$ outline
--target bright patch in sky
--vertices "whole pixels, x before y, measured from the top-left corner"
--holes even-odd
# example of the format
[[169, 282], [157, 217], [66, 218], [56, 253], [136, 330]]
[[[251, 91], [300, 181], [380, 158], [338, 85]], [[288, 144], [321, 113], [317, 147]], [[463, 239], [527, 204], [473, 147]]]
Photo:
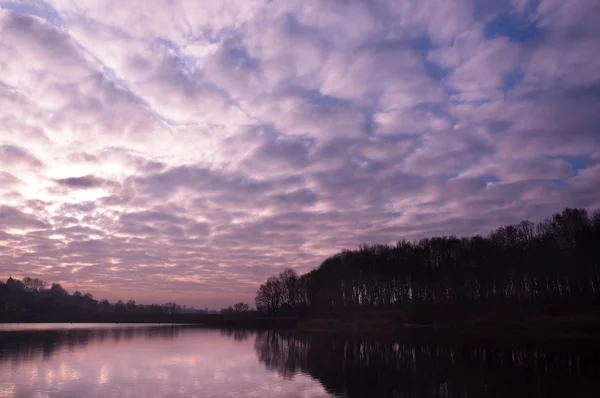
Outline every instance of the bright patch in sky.
[[0, 277], [38, 277], [113, 300], [133, 298], [139, 302], [174, 301], [200, 307], [221, 307], [242, 300], [251, 302], [259, 282], [288, 266], [301, 273], [319, 265], [326, 255], [364, 243], [388, 243], [430, 235], [486, 233], [500, 224], [544, 217], [565, 207], [600, 208], [600, 23], [600, 3], [588, 0], [488, 0], [326, 1], [289, 0], [199, 1], [0, 1]]

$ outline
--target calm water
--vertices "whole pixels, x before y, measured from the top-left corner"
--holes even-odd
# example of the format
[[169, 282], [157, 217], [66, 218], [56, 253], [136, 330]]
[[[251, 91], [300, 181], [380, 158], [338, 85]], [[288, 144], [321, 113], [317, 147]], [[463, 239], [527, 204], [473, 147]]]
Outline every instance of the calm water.
[[487, 344], [464, 341], [446, 341], [418, 336], [380, 340], [349, 338], [328, 334], [227, 331], [201, 329], [188, 326], [146, 325], [0, 325], [0, 397], [44, 398], [49, 397], [129, 397], [133, 398], [156, 397], [430, 397], [600, 397], [600, 358], [597, 350], [590, 345], [539, 346], [515, 343]]

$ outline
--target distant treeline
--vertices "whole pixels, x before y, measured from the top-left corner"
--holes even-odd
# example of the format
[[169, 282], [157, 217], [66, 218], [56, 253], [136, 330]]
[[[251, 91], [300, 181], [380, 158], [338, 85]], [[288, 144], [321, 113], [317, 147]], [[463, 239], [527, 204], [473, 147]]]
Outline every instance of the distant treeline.
[[327, 259], [316, 269], [299, 277], [292, 269], [270, 278], [258, 289], [255, 301], [258, 310], [268, 313], [278, 313], [284, 304], [301, 313], [331, 313], [346, 310], [396, 308], [411, 304], [458, 305], [465, 304], [484, 305], [525, 302], [558, 301], [568, 299], [597, 298], [600, 287], [600, 210], [589, 216], [585, 210], [568, 208], [537, 225], [529, 221], [501, 227], [485, 237], [475, 236], [467, 238], [439, 237], [423, 239], [417, 242], [400, 241], [394, 246], [380, 245], [362, 246], [357, 250], [345, 250]]
[[120, 300], [111, 304], [107, 299], [95, 300], [92, 294], [76, 291], [71, 294], [58, 283], [49, 284], [41, 279], [26, 277], [21, 280], [10, 277], [5, 283], [0, 282], [0, 313], [63, 313], [67, 312], [76, 313], [103, 313], [126, 314], [179, 314], [187, 312], [197, 312], [203, 310], [196, 310], [174, 303], [143, 305], [131, 300], [124, 302]]

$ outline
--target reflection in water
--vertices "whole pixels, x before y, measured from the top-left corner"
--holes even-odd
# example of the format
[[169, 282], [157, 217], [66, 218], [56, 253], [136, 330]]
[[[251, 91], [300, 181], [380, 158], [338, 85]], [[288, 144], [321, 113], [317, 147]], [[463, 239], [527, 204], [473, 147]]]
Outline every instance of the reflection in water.
[[258, 359], [268, 369], [279, 373], [288, 379], [299, 372], [308, 374], [321, 382], [330, 394], [345, 397], [529, 397], [595, 397], [600, 396], [600, 358], [597, 351], [588, 349], [580, 350], [556, 347], [540, 347], [517, 344], [494, 346], [456, 342], [413, 341], [405, 338], [403, 342], [353, 339], [344, 339], [334, 335], [286, 333], [268, 331], [258, 333], [255, 344]]
[[236, 341], [247, 341], [252, 334], [252, 331], [247, 329], [221, 329], [220, 332], [221, 334], [233, 339]]
[[129, 341], [137, 337], [149, 339], [159, 338], [164, 339], [174, 339], [182, 331], [182, 326], [162, 326], [132, 327], [94, 328], [76, 329], [72, 328], [56, 329], [48, 329], [12, 330], [0, 333], [0, 359], [10, 359], [14, 362], [35, 360], [38, 356], [48, 360], [55, 351], [65, 348], [72, 351], [78, 348], [84, 348], [90, 343], [102, 343], [108, 339], [116, 343]]
[[493, 397], [598, 397], [600, 390], [598, 350], [588, 347], [583, 350], [572, 347], [469, 343], [462, 341], [440, 341], [425, 337], [377, 340], [343, 337], [335, 335], [243, 330], [210, 330], [188, 326], [115, 327], [60, 328], [52, 325], [40, 330], [0, 331], [0, 397], [28, 398], [35, 397], [103, 397], [286, 397], [446, 397], [450, 398]]
[[257, 360], [253, 347], [253, 332], [208, 330], [191, 326], [164, 326], [107, 328], [104, 324], [98, 328], [66, 329], [59, 325], [48, 325], [45, 330], [15, 331], [3, 331], [0, 324], [0, 397], [29, 398], [36, 397], [59, 398], [84, 397], [88, 398], [123, 397], [168, 398], [173, 397], [325, 397], [329, 396], [318, 382], [305, 375], [299, 375], [288, 381], [276, 373], [267, 371]]

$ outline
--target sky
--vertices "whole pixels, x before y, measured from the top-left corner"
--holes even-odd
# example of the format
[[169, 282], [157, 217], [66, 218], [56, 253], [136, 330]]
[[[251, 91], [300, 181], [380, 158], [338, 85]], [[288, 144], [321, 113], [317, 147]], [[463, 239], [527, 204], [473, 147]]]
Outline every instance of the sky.
[[302, 274], [341, 249], [429, 236], [486, 234], [500, 225], [527, 219], [538, 221], [566, 207], [600, 209], [600, 2], [593, 0], [388, 0], [157, 1], [0, 0], [0, 277], [37, 277], [113, 301], [133, 299], [143, 303], [172, 301], [198, 307], [219, 308], [241, 300], [252, 303], [260, 282], [289, 266]]

